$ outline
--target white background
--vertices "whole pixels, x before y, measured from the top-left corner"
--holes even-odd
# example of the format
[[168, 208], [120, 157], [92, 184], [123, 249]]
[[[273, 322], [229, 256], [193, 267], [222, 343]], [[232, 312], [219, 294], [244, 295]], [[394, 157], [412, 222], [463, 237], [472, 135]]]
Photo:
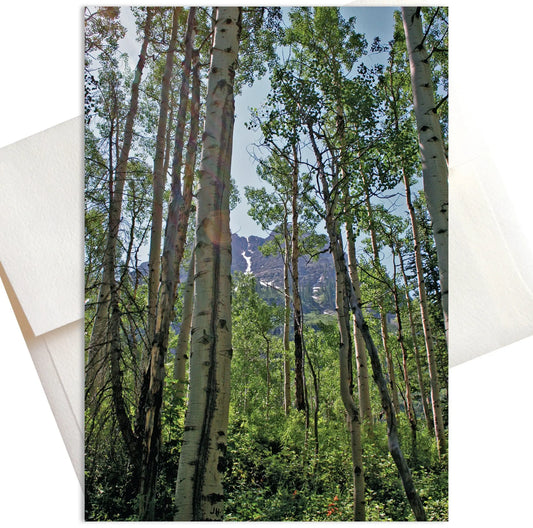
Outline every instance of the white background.
[[[531, 414], [530, 397], [533, 338], [529, 338], [450, 369], [450, 522], [452, 526], [531, 526]], [[501, 170], [507, 190], [526, 229], [525, 234], [531, 243], [530, 219], [532, 175], [530, 159], [532, 110], [530, 99], [531, 44], [530, 39], [533, 8], [522, 1], [509, 3], [476, 1], [451, 3], [450, 15], [451, 33], [451, 134], [458, 123], [454, 119], [454, 98], [463, 100], [463, 117], [470, 118], [469, 127], [489, 148]], [[0, 401], [2, 405], [0, 436], [0, 522], [5, 526], [73, 526], [82, 523], [83, 512], [81, 490], [3, 288], [0, 287]], [[0, 21], [1, 80], [0, 85], [0, 147], [79, 115], [82, 111], [82, 4], [64, 1], [3, 3]]]

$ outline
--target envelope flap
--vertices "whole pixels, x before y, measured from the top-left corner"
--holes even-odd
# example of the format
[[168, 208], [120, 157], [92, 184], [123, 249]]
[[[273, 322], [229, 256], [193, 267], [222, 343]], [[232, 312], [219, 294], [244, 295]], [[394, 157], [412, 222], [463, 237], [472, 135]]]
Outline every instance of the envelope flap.
[[83, 267], [82, 225], [83, 197], [80, 182], [83, 143], [82, 138], [82, 118], [78, 117], [21, 141], [0, 149], [0, 259], [34, 334], [39, 335], [83, 318], [83, 286], [79, 270]]
[[464, 163], [460, 166], [450, 170], [450, 281], [451, 285], [450, 306], [450, 367], [529, 336], [533, 333], [533, 301], [531, 267], [532, 255], [529, 246], [530, 237], [519, 224], [501, 183], [502, 179], [488, 155]]

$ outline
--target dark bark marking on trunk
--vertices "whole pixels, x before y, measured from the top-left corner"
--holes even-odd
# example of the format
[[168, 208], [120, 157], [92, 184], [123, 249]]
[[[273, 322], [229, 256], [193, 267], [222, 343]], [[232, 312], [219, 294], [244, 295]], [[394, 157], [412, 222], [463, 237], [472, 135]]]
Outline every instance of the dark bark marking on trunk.
[[[216, 355], [216, 330], [218, 314], [220, 280], [221, 250], [220, 245], [213, 243], [212, 248], [214, 277], [213, 278], [213, 310], [211, 314], [210, 328], [211, 332], [211, 344], [209, 352], [210, 362], [207, 385], [207, 401], [202, 428], [202, 432], [198, 450], [198, 462], [194, 476], [193, 511], [193, 520], [201, 520], [202, 490], [204, 486], [206, 466], [209, 455], [211, 428], [218, 397], [216, 370], [217, 366]], [[228, 90], [222, 116], [222, 121], [219, 150], [219, 156], [216, 167], [225, 169], [225, 159], [231, 139], [227, 137], [228, 126], [227, 122], [228, 104], [233, 110], [232, 92]], [[215, 212], [222, 210], [224, 191], [224, 182], [219, 178], [217, 185]], [[211, 494], [208, 499], [213, 504], [221, 500], [222, 496], [215, 494]], [[215, 90], [224, 89], [228, 84], [222, 80], [217, 83]], [[229, 112], [231, 116], [234, 112]]]

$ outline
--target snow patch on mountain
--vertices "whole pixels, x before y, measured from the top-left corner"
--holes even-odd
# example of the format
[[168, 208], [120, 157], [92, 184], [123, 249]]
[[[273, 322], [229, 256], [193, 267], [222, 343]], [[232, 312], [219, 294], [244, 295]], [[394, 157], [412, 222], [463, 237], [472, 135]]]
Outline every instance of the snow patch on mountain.
[[252, 273], [252, 267], [251, 260], [251, 256], [246, 255], [247, 251], [243, 251], [241, 254], [246, 261], [247, 263], [247, 267], [245, 271], [245, 273], [250, 274]]

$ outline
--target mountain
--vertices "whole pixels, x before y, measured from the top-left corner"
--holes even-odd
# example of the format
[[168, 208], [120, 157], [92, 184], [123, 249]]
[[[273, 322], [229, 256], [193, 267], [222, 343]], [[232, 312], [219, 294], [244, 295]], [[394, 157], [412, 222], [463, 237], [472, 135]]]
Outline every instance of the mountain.
[[[266, 256], [261, 252], [260, 247], [274, 240], [274, 233], [265, 238], [257, 236], [244, 237], [234, 233], [232, 237], [232, 272], [252, 273], [257, 279], [259, 292], [264, 299], [283, 304], [283, 261], [280, 255]], [[335, 271], [330, 253], [326, 250], [312, 260], [307, 256], [299, 257], [299, 278], [300, 292], [304, 314], [335, 315]], [[397, 327], [394, 314], [387, 314], [387, 324], [393, 333]], [[139, 265], [138, 272], [144, 277], [148, 276], [148, 262]], [[186, 281], [188, 263], [180, 267], [180, 282]], [[379, 319], [379, 313], [367, 307], [366, 312], [369, 316]]]
[[[299, 282], [303, 308], [305, 313], [314, 312], [330, 314], [335, 314], [335, 274], [332, 259], [329, 252], [319, 254], [317, 258], [312, 260], [307, 256], [299, 257]], [[239, 271], [252, 273], [257, 279], [261, 287], [283, 291], [283, 261], [281, 255], [271, 256], [264, 256], [259, 247], [275, 239], [272, 233], [266, 239], [257, 236], [243, 237], [233, 233], [232, 238], [232, 272]]]

